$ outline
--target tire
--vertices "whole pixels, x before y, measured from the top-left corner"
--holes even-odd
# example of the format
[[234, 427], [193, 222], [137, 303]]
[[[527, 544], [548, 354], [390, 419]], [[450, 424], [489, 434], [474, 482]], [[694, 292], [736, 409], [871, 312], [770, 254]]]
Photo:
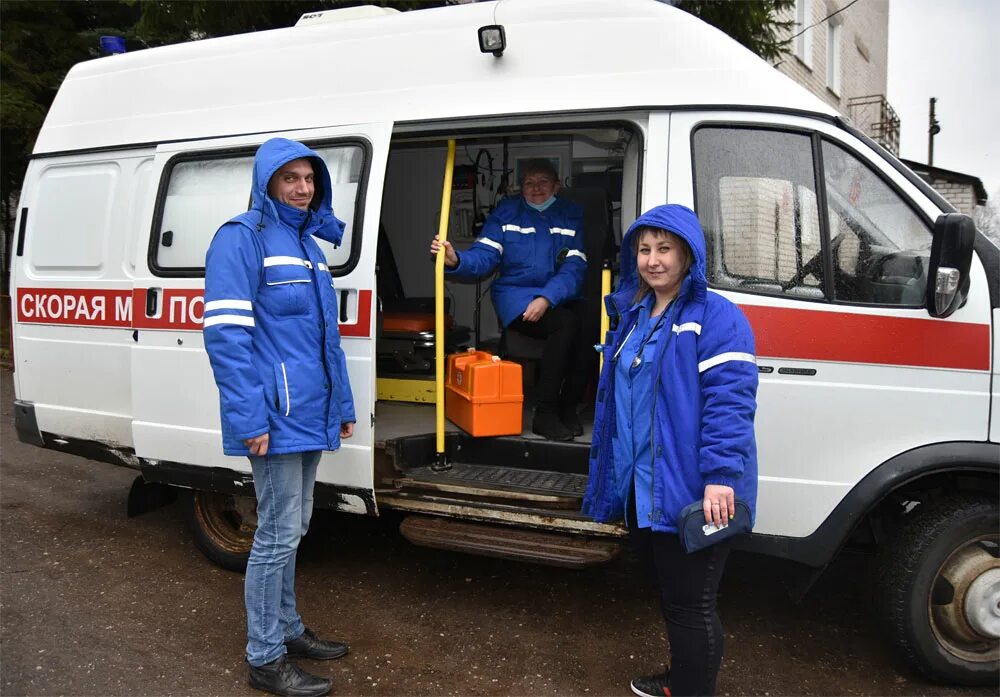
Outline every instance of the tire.
[[881, 608], [890, 637], [904, 660], [921, 673], [934, 680], [966, 685], [996, 685], [999, 679], [1000, 653], [1000, 560], [998, 556], [998, 506], [996, 500], [972, 495], [951, 495], [940, 500], [920, 505], [902, 520], [903, 528], [880, 552], [879, 567]]
[[214, 492], [193, 491], [190, 504], [190, 520], [195, 546], [211, 561], [221, 567], [232, 571], [245, 572], [257, 523], [255, 498], [244, 497]]

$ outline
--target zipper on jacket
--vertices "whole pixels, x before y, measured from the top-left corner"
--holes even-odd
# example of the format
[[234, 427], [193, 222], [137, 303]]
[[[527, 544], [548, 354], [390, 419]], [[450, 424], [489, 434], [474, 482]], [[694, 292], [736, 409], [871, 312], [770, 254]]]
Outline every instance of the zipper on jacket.
[[[329, 385], [326, 411], [325, 428], [329, 426], [330, 410], [330, 404], [336, 398], [335, 381], [328, 369], [327, 337], [329, 330], [327, 326], [323, 297], [323, 287], [317, 282], [313, 287], [318, 308], [321, 332], [320, 336], [321, 358], [325, 381]], [[299, 244], [303, 254], [303, 259], [310, 259], [308, 247], [300, 236]], [[309, 265], [314, 280], [318, 281], [317, 276], [320, 272], [319, 263]], [[331, 272], [330, 284], [331, 288], [335, 289]], [[341, 407], [338, 402], [338, 414]], [[339, 422], [337, 426], [339, 431]]]
[[[659, 382], [659, 370], [654, 377], [653, 386], [650, 436], [651, 470], [650, 489], [651, 517], [650, 524], [658, 518], [662, 518], [663, 511], [657, 508], [657, 502], [655, 498], [655, 480], [656, 474], [655, 461], [658, 455], [656, 448], [656, 413], [657, 389]], [[673, 329], [674, 319], [679, 316], [680, 310], [673, 312], [674, 308], [680, 308], [680, 302], [678, 297], [663, 311], [672, 313], [664, 318], [664, 325], [670, 327], [662, 348], [658, 348], [661, 363], [674, 334]]]

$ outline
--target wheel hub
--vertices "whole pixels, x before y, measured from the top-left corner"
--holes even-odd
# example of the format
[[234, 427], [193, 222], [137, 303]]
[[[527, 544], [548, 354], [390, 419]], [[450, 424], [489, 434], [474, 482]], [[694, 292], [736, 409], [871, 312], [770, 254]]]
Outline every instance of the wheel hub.
[[942, 647], [957, 657], [971, 662], [991, 662], [1000, 659], [1000, 560], [997, 553], [997, 540], [991, 536], [970, 541], [955, 551], [941, 566], [933, 584], [929, 605], [932, 629]]
[[982, 636], [1000, 640], [1000, 568], [990, 568], [973, 581], [969, 588], [965, 598], [965, 616], [970, 626]]
[[255, 505], [255, 499], [212, 492], [194, 492], [195, 513], [200, 522], [200, 526], [211, 539], [214, 545], [229, 552], [236, 553], [246, 553], [252, 543], [257, 521]]

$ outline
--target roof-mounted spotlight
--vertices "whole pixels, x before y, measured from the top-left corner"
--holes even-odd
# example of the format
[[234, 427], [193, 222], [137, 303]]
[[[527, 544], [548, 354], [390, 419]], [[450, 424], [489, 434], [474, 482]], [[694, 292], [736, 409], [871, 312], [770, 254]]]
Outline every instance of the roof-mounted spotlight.
[[503, 25], [489, 25], [478, 28], [478, 32], [480, 50], [484, 53], [491, 53], [496, 57], [500, 57], [506, 47], [505, 33]]

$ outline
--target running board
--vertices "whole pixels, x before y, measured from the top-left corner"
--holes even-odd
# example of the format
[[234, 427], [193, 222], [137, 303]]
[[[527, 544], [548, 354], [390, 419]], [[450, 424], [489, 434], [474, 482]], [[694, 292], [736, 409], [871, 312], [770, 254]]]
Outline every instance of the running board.
[[608, 563], [617, 557], [621, 546], [614, 540], [589, 538], [572, 535], [521, 529], [513, 527], [473, 523], [445, 518], [410, 515], [401, 522], [400, 530], [404, 537], [415, 545], [433, 548], [545, 565], [579, 569]]
[[448, 470], [437, 472], [429, 467], [413, 468], [393, 482], [400, 491], [434, 491], [452, 495], [456, 498], [464, 498], [476, 500], [490, 499], [548, 508], [579, 510], [588, 479], [585, 475], [536, 470], [461, 463], [454, 463]]

